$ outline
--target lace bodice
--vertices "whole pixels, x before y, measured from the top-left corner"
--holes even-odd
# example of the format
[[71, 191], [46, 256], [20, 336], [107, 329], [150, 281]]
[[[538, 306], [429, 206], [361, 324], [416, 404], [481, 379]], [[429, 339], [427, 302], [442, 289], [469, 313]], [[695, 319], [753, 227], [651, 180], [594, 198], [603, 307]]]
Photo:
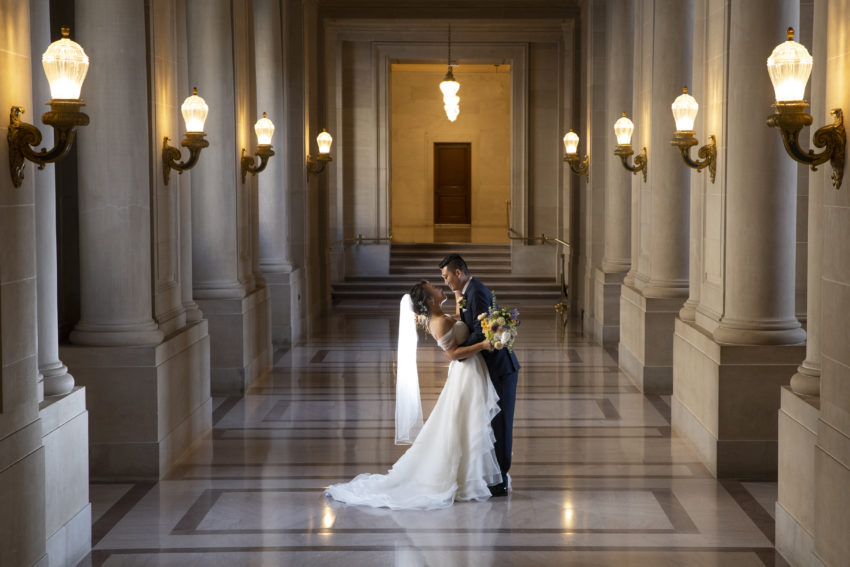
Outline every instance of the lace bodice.
[[437, 338], [437, 343], [444, 351], [453, 346], [461, 344], [466, 341], [470, 334], [469, 328], [461, 321], [456, 321], [451, 330], [441, 337]]

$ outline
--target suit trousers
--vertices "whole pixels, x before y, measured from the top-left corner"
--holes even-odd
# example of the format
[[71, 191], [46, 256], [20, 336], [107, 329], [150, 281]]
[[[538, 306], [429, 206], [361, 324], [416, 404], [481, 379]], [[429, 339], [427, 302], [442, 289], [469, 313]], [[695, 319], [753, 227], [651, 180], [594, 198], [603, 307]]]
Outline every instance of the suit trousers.
[[518, 373], [514, 372], [498, 377], [490, 377], [499, 398], [498, 405], [501, 411], [494, 417], [491, 424], [496, 440], [494, 449], [504, 482], [507, 480], [506, 475], [511, 467], [512, 447], [512, 435]]

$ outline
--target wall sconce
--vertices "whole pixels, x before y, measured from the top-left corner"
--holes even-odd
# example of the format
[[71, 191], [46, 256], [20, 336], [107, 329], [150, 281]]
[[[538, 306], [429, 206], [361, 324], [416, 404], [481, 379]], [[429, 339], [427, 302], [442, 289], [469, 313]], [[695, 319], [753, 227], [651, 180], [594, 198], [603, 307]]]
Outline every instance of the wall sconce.
[[585, 155], [584, 159], [578, 158], [577, 149], [580, 139], [578, 135], [571, 129], [564, 137], [563, 141], [565, 149], [565, 157], [562, 159], [567, 162], [571, 170], [579, 176], [586, 175], [589, 183], [589, 155]]
[[715, 182], [716, 172], [716, 140], [714, 135], [709, 136], [709, 143], [699, 148], [698, 155], [701, 161], [693, 161], [690, 156], [690, 148], [699, 143], [695, 136], [694, 125], [699, 106], [695, 98], [688, 94], [688, 90], [685, 85], [682, 94], [675, 99], [672, 105], [672, 110], [676, 126], [676, 130], [671, 145], [678, 147], [684, 163], [691, 168], [701, 171], [708, 166], [711, 184]]
[[634, 124], [626, 117], [626, 113], [622, 112], [622, 117], [617, 120], [614, 125], [614, 129], [617, 140], [617, 146], [614, 152], [615, 155], [619, 156], [625, 169], [635, 174], [642, 171], [644, 183], [646, 182], [648, 166], [647, 148], [643, 147], [641, 153], [634, 158], [634, 165], [628, 165], [628, 157], [634, 154], [631, 144], [631, 137], [634, 130]]
[[193, 88], [193, 94], [185, 99], [181, 106], [181, 110], [185, 123], [186, 134], [180, 145], [190, 150], [189, 158], [185, 161], [177, 162], [182, 157], [179, 149], [168, 144], [170, 137], [164, 137], [162, 155], [164, 184], [168, 185], [171, 169], [177, 170], [179, 174], [195, 166], [197, 162], [202, 149], [209, 146], [209, 142], [205, 138], [203, 129], [209, 108], [204, 99], [197, 95], [197, 88]]
[[802, 127], [812, 125], [813, 117], [805, 111], [809, 105], [803, 99], [805, 89], [813, 64], [812, 57], [804, 46], [794, 41], [794, 29], [789, 27], [787, 31], [787, 41], [777, 46], [767, 60], [767, 68], [774, 87], [776, 102], [773, 106], [777, 111], [767, 118], [767, 126], [779, 128], [786, 151], [795, 161], [810, 166], [814, 172], [817, 166], [829, 160], [833, 170], [832, 177], [833, 185], [837, 190], [841, 186], [845, 162], [846, 133], [844, 127], [842, 108], [831, 109], [831, 114], [835, 117], [833, 123], [819, 128], [813, 136], [813, 145], [819, 148], [823, 147], [824, 151], [816, 155], [812, 149], [806, 153], [799, 145], [799, 135]]
[[24, 112], [24, 107], [12, 106], [10, 113], [10, 122], [7, 134], [9, 153], [10, 171], [14, 187], [20, 187], [24, 178], [25, 159], [35, 162], [41, 170], [48, 163], [54, 162], [66, 154], [73, 144], [76, 127], [89, 125], [89, 116], [79, 110], [85, 104], [80, 97], [81, 88], [89, 66], [89, 59], [80, 45], [69, 39], [69, 27], [61, 28], [62, 38], [50, 44], [41, 59], [51, 92], [51, 100], [47, 103], [52, 110], [42, 115], [42, 122], [54, 128], [54, 147], [49, 150], [34, 151], [33, 147], [41, 143], [42, 135], [36, 126], [20, 121], [20, 117]]
[[258, 142], [255, 154], [260, 158], [260, 163], [255, 166], [254, 156], [245, 156], [246, 150], [242, 147], [241, 167], [242, 183], [244, 184], [248, 171], [254, 175], [264, 170], [267, 165], [269, 158], [275, 154], [272, 148], [271, 141], [275, 127], [272, 121], [266, 117], [266, 113], [264, 111], [262, 117], [257, 121], [254, 127]]
[[331, 161], [330, 150], [333, 140], [331, 135], [324, 129], [316, 138], [319, 150], [319, 154], [314, 160], [308, 153], [307, 160], [307, 168], [309, 173], [319, 174], [324, 171], [327, 163]]

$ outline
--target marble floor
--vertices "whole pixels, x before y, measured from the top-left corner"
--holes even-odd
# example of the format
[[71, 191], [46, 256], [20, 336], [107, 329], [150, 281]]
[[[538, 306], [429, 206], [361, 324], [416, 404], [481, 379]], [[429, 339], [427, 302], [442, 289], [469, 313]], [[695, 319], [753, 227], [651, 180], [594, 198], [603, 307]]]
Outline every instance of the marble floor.
[[[262, 565], [373, 566], [485, 566], [489, 565], [688, 566], [756, 567], [787, 565], [773, 549], [775, 484], [714, 480], [686, 443], [671, 432], [669, 397], [641, 394], [618, 369], [615, 351], [592, 344], [572, 322], [565, 326], [550, 306], [524, 306], [518, 355], [521, 364], [516, 411], [512, 494], [482, 503], [458, 503], [449, 509], [427, 512], [377, 510], [343, 506], [323, 497], [323, 487], [363, 472], [384, 472], [404, 450], [394, 444], [393, 373], [397, 312], [394, 304], [376, 307], [338, 306], [321, 334], [293, 348], [277, 352], [273, 373], [252, 387], [245, 397], [215, 399], [214, 430], [165, 480], [155, 483], [92, 485], [93, 550], [81, 566], [258, 566]], [[423, 404], [427, 416], [444, 382], [448, 362], [429, 339], [421, 341], [418, 355]]]

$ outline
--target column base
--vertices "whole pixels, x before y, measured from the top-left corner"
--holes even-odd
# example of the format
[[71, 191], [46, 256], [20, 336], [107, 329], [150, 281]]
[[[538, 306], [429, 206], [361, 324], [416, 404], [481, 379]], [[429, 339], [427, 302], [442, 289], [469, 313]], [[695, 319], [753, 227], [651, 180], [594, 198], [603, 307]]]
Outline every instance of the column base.
[[814, 542], [813, 537], [815, 518], [815, 448], [817, 441], [818, 420], [820, 416], [819, 399], [795, 394], [789, 387], [783, 386], [781, 392], [781, 404], [778, 423], [778, 500], [776, 504], [776, 549], [794, 565], [820, 565], [819, 561], [814, 556]]
[[241, 396], [252, 382], [271, 369], [272, 360], [271, 331], [269, 292], [268, 288], [261, 288], [245, 297], [236, 299], [197, 299], [199, 306], [209, 321], [211, 353], [210, 382], [212, 394], [218, 396]]
[[686, 298], [649, 298], [633, 287], [625, 284], [621, 286], [620, 309], [619, 366], [635, 383], [642, 393], [671, 394], [673, 387], [673, 330], [674, 320]]
[[595, 304], [594, 315], [591, 321], [591, 328], [592, 338], [597, 342], [604, 345], [618, 344], [620, 335], [620, 288], [627, 272], [618, 272], [612, 273], [597, 269], [594, 273], [594, 281], [595, 289], [594, 298]]
[[52, 367], [40, 367], [39, 370], [42, 375], [43, 379], [44, 396], [48, 397], [53, 396], [61, 396], [70, 393], [74, 388], [75, 382], [73, 377], [68, 371], [67, 366], [57, 361]]
[[741, 321], [723, 317], [713, 333], [714, 338], [719, 344], [742, 345], [794, 345], [805, 344], [806, 334], [802, 327], [797, 319], [786, 321], [764, 322]]
[[276, 346], [292, 344], [292, 294], [291, 271], [266, 271], [264, 275], [268, 291], [270, 306], [270, 323], [272, 344]]
[[176, 332], [159, 345], [147, 347], [96, 347], [68, 346], [60, 347], [60, 356], [73, 371], [78, 383], [86, 387], [89, 400], [89, 453], [90, 475], [93, 480], [151, 481], [163, 478], [181, 456], [193, 443], [211, 430], [211, 402], [209, 375], [210, 340], [205, 320]]
[[675, 323], [672, 413], [672, 424], [675, 431], [694, 445], [700, 458], [716, 478], [775, 479], [777, 472], [777, 412], [780, 406], [780, 387], [787, 384], [800, 359], [805, 356], [805, 345], [781, 346], [777, 345], [745, 346], [719, 344], [705, 331], [695, 324], [676, 319]]
[[807, 359], [798, 368], [796, 373], [792, 377], [790, 382], [792, 390], [796, 393], [805, 396], [820, 396], [820, 377], [821, 375], [819, 367], [810, 367]]

